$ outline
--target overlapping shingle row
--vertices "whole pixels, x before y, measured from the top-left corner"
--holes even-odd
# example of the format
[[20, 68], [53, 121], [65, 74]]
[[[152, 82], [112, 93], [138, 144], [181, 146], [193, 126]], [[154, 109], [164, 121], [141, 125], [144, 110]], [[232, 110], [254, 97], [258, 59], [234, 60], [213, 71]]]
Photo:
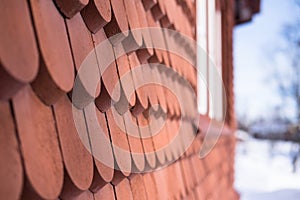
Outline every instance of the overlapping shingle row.
[[[168, 34], [162, 30], [152, 32], [148, 28], [142, 31], [128, 32], [130, 30], [147, 27], [161, 27], [176, 30], [195, 40], [195, 2], [191, 0], [180, 1], [168, 0], [44, 0], [18, 1], [4, 0], [1, 7], [0, 27], [2, 31], [0, 35], [0, 123], [1, 150], [0, 183], [0, 199], [167, 199], [233, 199], [237, 197], [232, 187], [234, 140], [231, 136], [223, 136], [211, 154], [203, 160], [199, 159], [198, 152], [203, 141], [203, 135], [195, 135], [197, 126], [195, 119], [197, 115], [196, 100], [192, 95], [196, 90], [196, 71], [191, 64], [178, 55], [167, 52], [174, 41], [182, 41], [180, 34]], [[87, 56], [98, 73], [90, 74], [90, 78], [99, 80], [94, 91], [90, 91], [85, 82], [81, 83], [85, 94], [76, 102], [72, 99], [74, 80]], [[104, 72], [102, 64], [105, 58], [121, 52], [122, 56], [116, 58]], [[182, 49], [191, 54], [195, 54], [195, 49], [187, 43], [182, 43]], [[105, 49], [95, 48], [115, 34], [119, 35], [111, 39]], [[138, 87], [145, 79], [157, 83]], [[180, 126], [185, 134], [176, 138]], [[103, 156], [105, 163], [97, 159], [97, 155]], [[158, 103], [161, 108], [149, 109]], [[96, 117], [89, 115], [94, 109]], [[98, 124], [104, 134], [100, 136]], [[190, 88], [185, 85], [185, 79], [190, 84]], [[191, 146], [187, 144], [196, 136]], [[159, 64], [165, 64], [167, 68], [161, 68]], [[113, 144], [102, 142], [106, 139]], [[79, 119], [74, 120], [74, 112]], [[130, 153], [122, 153], [118, 148]], [[140, 64], [147, 66], [139, 69]], [[171, 86], [172, 91], [164, 86]], [[157, 171], [150, 171], [165, 166]], [[123, 80], [126, 75], [131, 78]]]

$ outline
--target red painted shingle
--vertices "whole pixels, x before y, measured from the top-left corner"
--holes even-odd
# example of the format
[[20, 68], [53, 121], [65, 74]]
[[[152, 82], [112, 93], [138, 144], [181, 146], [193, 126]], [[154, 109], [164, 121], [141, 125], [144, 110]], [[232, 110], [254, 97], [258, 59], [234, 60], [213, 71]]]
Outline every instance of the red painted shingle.
[[21, 157], [19, 153], [19, 146], [16, 135], [15, 130], [14, 120], [10, 110], [10, 106], [8, 101], [0, 102], [0, 114], [1, 112], [0, 119], [1, 123], [0, 138], [0, 142], [2, 149], [0, 152], [1, 156], [0, 157], [0, 161], [2, 164], [0, 168], [0, 180], [1, 178], [0, 187], [0, 199], [17, 199], [20, 197], [23, 185], [23, 172], [21, 160]]
[[[94, 175], [93, 182], [91, 188], [93, 192], [98, 190], [113, 179], [114, 171], [114, 160], [109, 133], [108, 131], [106, 117], [105, 119], [105, 114], [98, 111], [92, 103], [84, 109], [86, 124], [87, 124], [90, 143], [92, 148], [92, 153], [94, 158], [95, 168], [98, 170], [94, 170]], [[96, 117], [92, 114], [94, 109]]]
[[19, 1], [14, 1], [6, 0], [1, 2], [2, 5], [0, 9], [1, 14], [0, 25], [1, 32], [0, 39], [0, 99], [6, 99], [11, 98], [21, 87], [30, 82], [35, 78], [38, 71], [38, 53], [31, 20], [27, 1], [23, 0]]
[[69, 92], [73, 88], [74, 71], [73, 63], [64, 20], [56, 8], [52, 1], [42, 0], [40, 1], [34, 0], [30, 2], [39, 46], [41, 52], [40, 67], [38, 75], [32, 84], [34, 90], [46, 105], [54, 104], [65, 92]]
[[80, 11], [88, 4], [89, 0], [55, 0], [56, 4], [59, 9], [66, 17], [71, 18], [77, 13]]
[[115, 186], [116, 199], [122, 199], [133, 200], [132, 192], [130, 187], [130, 183], [128, 179], [126, 178], [124, 179], [120, 182], [120, 183]]
[[124, 4], [125, 3], [121, 0], [111, 0], [110, 3], [111, 1], [112, 12], [113, 12], [111, 21], [104, 27], [105, 32], [108, 38], [109, 38], [113, 45], [117, 45], [128, 36], [129, 32], [128, 34], [129, 27], [126, 12]]
[[106, 184], [103, 188], [94, 194], [94, 199], [97, 200], [107, 199], [108, 200], [115, 200], [116, 198], [115, 199], [114, 189], [112, 185], [110, 184]]
[[85, 8], [81, 10], [81, 14], [84, 20], [86, 25], [91, 32], [95, 33], [97, 32], [107, 24], [111, 19], [111, 8], [110, 1], [108, 0], [90, 0], [87, 6], [83, 7]]
[[[88, 136], [84, 121], [82, 119], [81, 122], [82, 126], [79, 128], [82, 128], [78, 130], [74, 123], [74, 120], [69, 120], [73, 118], [72, 111], [72, 105], [70, 101], [67, 96], [63, 96], [54, 106], [54, 111], [58, 133], [62, 155], [64, 162], [65, 167], [73, 183], [77, 188], [81, 190], [85, 190], [89, 188], [91, 184], [93, 176], [93, 160], [90, 151], [90, 147], [83, 144], [82, 141], [83, 140], [89, 141]], [[82, 110], [76, 110], [78, 113], [84, 120]], [[76, 120], [77, 126], [79, 120]]]
[[100, 94], [101, 85], [100, 76], [100, 72], [95, 51], [93, 42], [90, 31], [86, 27], [80, 14], [76, 14], [72, 19], [66, 20], [67, 28], [70, 40], [70, 44], [77, 74], [75, 89], [80, 91], [80, 95], [76, 95], [72, 100], [74, 104], [78, 107], [83, 108], [91, 102]]
[[126, 135], [124, 121], [122, 116], [117, 114], [116, 110], [113, 115], [112, 109], [109, 109], [106, 113], [107, 120], [110, 134], [113, 146], [113, 150], [115, 158], [115, 160], [118, 166], [117, 170], [121, 171], [124, 176], [128, 176], [129, 175], [131, 171], [132, 163], [129, 146], [128, 141]]
[[38, 98], [29, 86], [26, 86], [13, 97], [13, 106], [16, 118], [18, 133], [20, 141], [22, 156], [24, 160], [25, 172], [29, 182], [36, 193], [43, 198], [54, 199], [58, 197], [62, 188], [63, 182], [63, 165], [54, 120], [51, 108], [44, 105]]

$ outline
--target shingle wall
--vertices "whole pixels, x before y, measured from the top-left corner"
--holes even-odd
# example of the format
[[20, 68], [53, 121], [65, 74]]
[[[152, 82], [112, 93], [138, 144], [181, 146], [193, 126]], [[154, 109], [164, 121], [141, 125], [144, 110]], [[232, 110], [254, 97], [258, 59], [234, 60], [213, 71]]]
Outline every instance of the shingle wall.
[[[190, 0], [37, 0], [2, 0], [0, 11], [0, 100], [0, 199], [124, 199], [239, 199], [233, 187], [233, 163], [235, 139], [228, 125], [210, 154], [201, 160], [198, 155], [205, 136], [205, 128], [209, 122], [200, 122], [199, 132], [195, 119], [199, 119], [196, 106], [196, 100], [188, 93], [197, 90], [196, 71], [191, 64], [168, 52], [169, 44], [167, 36], [179, 42], [183, 39], [179, 34], [167, 35], [163, 31], [154, 33], [150, 31], [130, 32], [125, 31], [146, 27], [163, 27], [178, 31], [196, 40], [195, 2]], [[87, 97], [79, 100], [76, 107], [72, 97], [75, 76], [87, 56], [100, 69], [96, 90], [88, 93]], [[229, 0], [223, 8], [224, 16], [222, 27], [224, 31], [223, 40], [227, 42], [227, 47], [222, 49], [231, 51], [231, 38], [233, 22], [227, 27], [226, 22], [230, 21], [234, 3]], [[227, 59], [225, 76], [228, 91], [232, 93], [232, 54], [224, 55]], [[101, 71], [101, 63], [110, 52], [113, 56], [118, 51], [126, 53], [112, 62], [105, 72]], [[137, 85], [142, 79], [152, 80], [156, 83], [172, 85], [180, 95], [179, 97], [165, 87], [155, 83], [138, 89]], [[160, 63], [167, 65], [168, 69], [162, 69], [155, 65], [150, 65], [138, 74], [132, 72], [139, 64]], [[99, 44], [118, 32], [119, 36], [110, 42], [106, 49], [94, 49]], [[114, 145], [103, 143], [97, 131], [96, 123], [103, 129], [103, 136]], [[131, 47], [163, 45], [165, 49], [150, 48], [127, 51]], [[184, 134], [172, 144], [168, 145], [177, 134], [179, 127], [183, 127]], [[229, 93], [230, 121], [234, 121], [232, 110], [233, 94]], [[91, 105], [90, 100], [95, 99], [95, 116], [90, 116]], [[158, 103], [161, 108], [148, 113], [150, 107]], [[118, 83], [121, 77], [129, 73], [130, 79]], [[165, 121], [164, 127], [155, 132], [160, 121]], [[186, 142], [195, 137], [192, 143], [186, 151]], [[143, 139], [124, 134], [129, 133], [146, 137]], [[98, 159], [96, 153], [105, 157], [105, 163]], [[183, 79], [189, 82], [191, 89], [185, 85]], [[188, 52], [192, 47], [182, 44]], [[115, 83], [120, 85], [119, 89], [114, 90]], [[120, 153], [117, 148], [124, 149], [126, 153]], [[75, 112], [79, 120], [73, 120]], [[184, 106], [180, 105], [179, 101], [184, 101]], [[113, 110], [117, 110], [117, 120]], [[147, 126], [152, 121], [155, 125]], [[175, 71], [180, 77], [174, 75]]]

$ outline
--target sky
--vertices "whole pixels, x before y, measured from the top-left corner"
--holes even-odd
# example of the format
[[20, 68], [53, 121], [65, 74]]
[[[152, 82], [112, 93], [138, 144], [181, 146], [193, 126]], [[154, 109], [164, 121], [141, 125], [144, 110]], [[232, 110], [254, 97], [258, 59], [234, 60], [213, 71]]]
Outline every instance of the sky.
[[[235, 101], [235, 108], [238, 116], [247, 116], [248, 119], [253, 119], [261, 117], [267, 117], [274, 113], [274, 108], [281, 105], [283, 103], [278, 92], [273, 76], [272, 78], [274, 59], [283, 71], [286, 63], [284, 58], [273, 57], [272, 52], [278, 48], [283, 41], [282, 28], [285, 24], [292, 22], [295, 18], [295, 0], [261, 0], [261, 10], [259, 14], [254, 15], [253, 20], [245, 24], [239, 25], [235, 27], [234, 32], [234, 79]], [[285, 112], [289, 116], [293, 114], [293, 109], [289, 103]]]

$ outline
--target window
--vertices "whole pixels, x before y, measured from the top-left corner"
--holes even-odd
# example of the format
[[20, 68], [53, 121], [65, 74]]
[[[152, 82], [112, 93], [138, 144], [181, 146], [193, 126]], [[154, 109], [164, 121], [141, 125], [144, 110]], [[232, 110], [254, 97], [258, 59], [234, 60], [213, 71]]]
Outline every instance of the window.
[[[222, 46], [221, 13], [220, 4], [219, 0], [199, 0], [197, 6], [197, 38], [199, 47], [198, 52], [198, 108], [200, 113], [208, 116], [213, 119], [222, 120], [224, 116], [223, 111], [223, 102], [222, 79]], [[209, 85], [205, 86], [205, 81]], [[204, 50], [206, 54], [203, 53]]]

